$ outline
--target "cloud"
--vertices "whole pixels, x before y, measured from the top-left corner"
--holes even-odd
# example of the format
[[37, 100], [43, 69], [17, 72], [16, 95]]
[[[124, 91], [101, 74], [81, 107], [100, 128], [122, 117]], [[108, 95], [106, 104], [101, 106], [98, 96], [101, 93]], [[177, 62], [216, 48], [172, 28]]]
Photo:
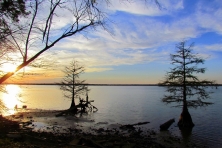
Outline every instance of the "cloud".
[[195, 48], [193, 48], [195, 53], [199, 53], [197, 54], [204, 59], [210, 60], [215, 59], [220, 59], [220, 57], [222, 54], [222, 44], [198, 44], [193, 47]]
[[[196, 23], [188, 17], [178, 19], [167, 23], [159, 20], [147, 17], [138, 17], [132, 16], [132, 18], [120, 21], [115, 24], [111, 24], [114, 36], [112, 36], [107, 32], [103, 30], [99, 30], [95, 31], [91, 35], [90, 32], [87, 39], [82, 35], [75, 36], [74, 38], [69, 38], [62, 42], [56, 46], [57, 55], [65, 58], [60, 58], [63, 63], [69, 59], [69, 60], [73, 58], [80, 60], [87, 64], [87, 67], [92, 68], [92, 69], [88, 71], [94, 71], [93, 68], [97, 67], [97, 70], [112, 70], [111, 66], [126, 65], [131, 65], [140, 63], [144, 63], [156, 61], [165, 61], [168, 57], [171, 50], [175, 49], [175, 42], [179, 42], [185, 38], [197, 37], [200, 33], [196, 27]], [[108, 69], [104, 69], [103, 65], [104, 66], [108, 66]]]
[[[181, 0], [158, 0], [160, 7], [155, 2], [155, 0], [147, 0], [149, 1], [141, 0], [135, 0], [125, 1], [111, 0], [108, 8], [109, 12], [107, 13], [115, 13], [118, 11], [120, 11], [133, 14], [151, 16], [159, 16], [172, 13], [172, 12], [177, 10], [179, 9], [183, 9], [183, 1]], [[108, 4], [102, 4], [104, 5], [103, 7], [107, 5]]]
[[[124, 11], [125, 13], [129, 13], [127, 18], [116, 16], [112, 17], [115, 23], [109, 25], [114, 35], [113, 36], [109, 33], [100, 29], [74, 36], [66, 39], [55, 46], [53, 51], [57, 60], [60, 65], [68, 65], [73, 58], [85, 64], [88, 72], [112, 70], [114, 66], [125, 65], [131, 65], [156, 61], [162, 62], [168, 60], [169, 55], [175, 48], [175, 44], [184, 39], [197, 38], [202, 34], [210, 30], [215, 30], [220, 31], [221, 27], [220, 22], [221, 11], [219, 7], [215, 12], [209, 9], [206, 10], [199, 6], [199, 7], [194, 14], [189, 14], [178, 16], [167, 16], [167, 22], [164, 17], [163, 19], [151, 17], [149, 17], [159, 15], [162, 17], [167, 14], [184, 9], [183, 1], [170, 0], [166, 1], [160, 1], [160, 3], [167, 9], [161, 10], [152, 3], [149, 8], [145, 8], [144, 1], [132, 2], [133, 3], [116, 1], [111, 1], [111, 5], [109, 8], [110, 12], [114, 13], [118, 11]], [[208, 51], [211, 47], [205, 47]], [[208, 13], [212, 11], [214, 13]]]
[[222, 34], [222, 23], [221, 25], [222, 19], [222, 2], [220, 1], [214, 1], [214, 2], [209, 4], [209, 5], [205, 3], [201, 3], [201, 2], [198, 4], [197, 9], [195, 16], [196, 22], [198, 22], [199, 27], [201, 27], [207, 30], [208, 31], [215, 31], [219, 34]]
[[203, 47], [207, 50], [212, 51], [217, 51], [222, 52], [222, 44], [215, 44], [211, 45], [206, 45]]
[[[60, 60], [56, 61], [62, 64], [67, 63], [67, 64], [73, 59], [77, 60], [85, 64], [86, 69], [91, 72], [93, 71], [97, 71], [112, 70], [113, 65], [114, 66], [125, 65], [130, 65], [147, 62], [151, 62], [167, 56], [165, 52], [161, 53], [160, 50], [158, 54], [156, 54], [156, 50], [150, 49], [140, 49], [136, 48], [136, 46], [140, 47], [140, 45], [133, 45], [133, 43], [127, 42], [128, 44], [125, 43], [120, 40], [116, 40], [115, 38], [110, 38], [108, 35], [107, 38], [103, 37], [100, 42], [100, 40], [96, 38], [91, 39], [81, 38], [83, 37], [75, 38], [70, 38], [66, 43], [60, 44], [61, 45], [56, 47], [56, 52], [55, 56]], [[133, 48], [129, 48], [132, 44]], [[119, 39], [122, 39], [119, 37], [118, 35]], [[149, 54], [146, 53], [149, 52]], [[83, 44], [80, 43], [85, 43]], [[62, 46], [64, 45], [65, 47]]]
[[206, 59], [215, 59], [220, 58], [221, 53], [220, 55], [219, 52], [221, 52], [222, 54], [222, 44], [213, 44], [211, 45], [201, 45], [198, 47], [197, 48], [199, 52], [199, 54], [200, 52], [202, 56], [203, 55], [202, 57]]
[[107, 68], [103, 67], [105, 68], [101, 67], [87, 67], [85, 71], [86, 72], [100, 72], [113, 70], [113, 68], [105, 67]]

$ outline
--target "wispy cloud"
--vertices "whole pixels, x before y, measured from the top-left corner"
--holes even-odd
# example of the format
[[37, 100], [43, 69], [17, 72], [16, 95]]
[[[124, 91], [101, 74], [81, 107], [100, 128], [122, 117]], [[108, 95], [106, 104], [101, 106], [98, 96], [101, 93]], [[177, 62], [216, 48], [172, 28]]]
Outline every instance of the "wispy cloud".
[[[210, 59], [220, 58], [220, 56], [222, 54], [222, 49], [222, 44], [213, 44], [209, 45], [200, 45], [195, 47], [195, 49], [201, 56], [202, 57], [205, 59], [209, 60]], [[221, 54], [218, 54], [220, 53], [221, 53]]]
[[[179, 9], [183, 9], [183, 1], [181, 0], [158, 0], [158, 1], [160, 5], [155, 4], [155, 0], [147, 0], [149, 1], [141, 0], [137, 1], [137, 0], [124, 1], [111, 0], [108, 8], [106, 11], [109, 10], [108, 14], [109, 13], [114, 13], [118, 11], [120, 11], [133, 14], [151, 16], [160, 16], [165, 14], [169, 14]], [[105, 3], [103, 7], [107, 5]]]
[[[83, 35], [79, 35], [67, 39], [57, 45], [53, 51], [59, 65], [68, 65], [71, 60], [75, 59], [85, 64], [86, 70], [88, 72], [97, 72], [113, 70], [113, 66], [126, 65], [131, 65], [143, 63], [150, 63], [154, 61], [164, 62], [169, 60], [169, 54], [175, 50], [175, 44], [185, 39], [197, 38], [203, 34], [210, 31], [214, 31], [218, 33], [222, 32], [221, 20], [222, 12], [221, 6], [213, 10], [200, 4], [196, 5], [197, 7], [193, 13], [182, 14], [181, 16], [173, 15], [173, 12], [178, 11], [182, 11], [184, 8], [183, 1], [172, 0], [164, 1], [165, 0], [160, 1], [164, 9], [160, 9], [152, 2], [150, 6], [144, 5], [144, 1], [140, 1], [135, 3], [122, 2], [112, 0], [108, 12], [111, 14], [119, 13], [111, 18], [109, 18], [114, 20], [114, 24], [109, 24], [110, 30], [112, 30], [113, 36], [109, 33], [103, 30], [99, 30], [91, 32], [87, 32], [87, 38]], [[222, 51], [220, 44], [215, 44], [211, 45], [200, 45], [194, 49], [199, 50], [204, 49], [204, 52], [201, 52], [202, 56], [207, 57], [210, 52], [213, 56], [213, 51]], [[127, 12], [127, 19], [121, 16]], [[158, 17], [166, 17], [167, 18], [161, 19]], [[157, 17], [151, 17], [153, 16], [159, 16]]]
[[[58, 52], [57, 55], [63, 57], [61, 60], [63, 61], [74, 58], [87, 63], [87, 67], [93, 67], [97, 66], [99, 70], [100, 66], [109, 66], [109, 67], [121, 65], [131, 65], [141, 63], [145, 63], [155, 61], [163, 61], [169, 53], [166, 46], [170, 41], [174, 46], [174, 42], [179, 41], [184, 38], [196, 35], [195, 30], [191, 27], [183, 28], [183, 31], [181, 30], [179, 21], [177, 25], [166, 24], [153, 20], [148, 19], [140, 23], [135, 20], [135, 22], [129, 22], [135, 28], [127, 27], [123, 27], [129, 21], [117, 26], [114, 24], [113, 28], [114, 32], [114, 36], [112, 36], [108, 33], [104, 31], [94, 32], [95, 38], [88, 39], [80, 36], [74, 38], [70, 38], [58, 46], [56, 48]], [[107, 70], [102, 68], [100, 70]], [[186, 33], [183, 33], [184, 29]], [[145, 25], [150, 24], [152, 25]], [[183, 24], [183, 22], [180, 23]], [[107, 69], [110, 70], [110, 68]]]
[[206, 3], [202, 3], [200, 2], [197, 7], [197, 10], [195, 16], [196, 22], [198, 22], [199, 27], [201, 27], [209, 31], [215, 31], [220, 34], [222, 34], [222, 23], [221, 25], [222, 19], [222, 2], [220, 1], [214, 1], [214, 5], [210, 4], [209, 5], [207, 8]]
[[222, 52], [222, 44], [215, 44], [211, 45], [206, 45], [203, 47], [207, 50], [212, 51], [218, 51]]

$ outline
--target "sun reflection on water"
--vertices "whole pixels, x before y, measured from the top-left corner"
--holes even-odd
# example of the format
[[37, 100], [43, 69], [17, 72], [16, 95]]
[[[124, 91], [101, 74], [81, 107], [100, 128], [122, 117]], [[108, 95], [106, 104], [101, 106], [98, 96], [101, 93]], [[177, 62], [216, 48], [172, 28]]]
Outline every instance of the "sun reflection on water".
[[2, 101], [4, 104], [8, 109], [7, 111], [3, 112], [2, 116], [3, 114], [3, 116], [10, 115], [16, 113], [16, 111], [15, 106], [17, 106], [15, 105], [20, 106], [21, 102], [19, 99], [19, 97], [21, 93], [21, 88], [19, 86], [15, 85], [7, 85], [6, 84], [5, 89], [7, 93], [1, 93], [0, 98], [1, 96]]

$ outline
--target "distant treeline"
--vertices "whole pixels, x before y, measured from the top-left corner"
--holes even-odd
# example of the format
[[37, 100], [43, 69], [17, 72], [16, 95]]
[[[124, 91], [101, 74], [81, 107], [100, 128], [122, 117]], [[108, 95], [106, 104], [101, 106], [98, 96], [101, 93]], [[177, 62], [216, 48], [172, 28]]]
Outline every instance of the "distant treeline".
[[[168, 85], [153, 84], [81, 84], [81, 85], [96, 86], [159, 86], [163, 87]], [[1, 85], [7, 85], [11, 84], [16, 85], [61, 85], [57, 83], [5, 83]], [[215, 85], [211, 85], [214, 86], [222, 86], [222, 84], [217, 84]], [[176, 85], [174, 86], [178, 86], [180, 85]], [[68, 83], [67, 85], [69, 85]], [[78, 85], [77, 83], [76, 85]]]
[[[157, 84], [82, 84], [82, 85], [97, 86], [160, 86]], [[61, 85], [57, 83], [5, 83], [5, 85], [9, 84], [20, 85]], [[68, 83], [67, 85], [69, 85]], [[77, 83], [76, 85], [78, 85]]]
[[[189, 84], [185, 86], [222, 86], [222, 84], [218, 84], [206, 85], [201, 85], [191, 84], [189, 85]], [[171, 85], [169, 86], [181, 87], [184, 85]], [[170, 85], [157, 84], [158, 86], [162, 86], [165, 87], [163, 86], [168, 86]]]

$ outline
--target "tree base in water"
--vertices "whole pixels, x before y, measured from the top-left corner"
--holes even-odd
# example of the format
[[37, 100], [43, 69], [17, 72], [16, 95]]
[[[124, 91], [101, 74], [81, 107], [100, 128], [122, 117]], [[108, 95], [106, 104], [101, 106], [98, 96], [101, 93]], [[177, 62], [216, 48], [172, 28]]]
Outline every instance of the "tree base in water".
[[178, 125], [180, 129], [187, 128], [193, 128], [194, 126], [194, 122], [193, 124], [191, 116], [187, 109], [186, 109], [184, 110], [183, 110], [180, 116], [180, 118], [178, 124]]
[[180, 122], [179, 120], [178, 125], [179, 129], [183, 129], [187, 128], [185, 129], [192, 128], [195, 126], [193, 123], [187, 122]]

